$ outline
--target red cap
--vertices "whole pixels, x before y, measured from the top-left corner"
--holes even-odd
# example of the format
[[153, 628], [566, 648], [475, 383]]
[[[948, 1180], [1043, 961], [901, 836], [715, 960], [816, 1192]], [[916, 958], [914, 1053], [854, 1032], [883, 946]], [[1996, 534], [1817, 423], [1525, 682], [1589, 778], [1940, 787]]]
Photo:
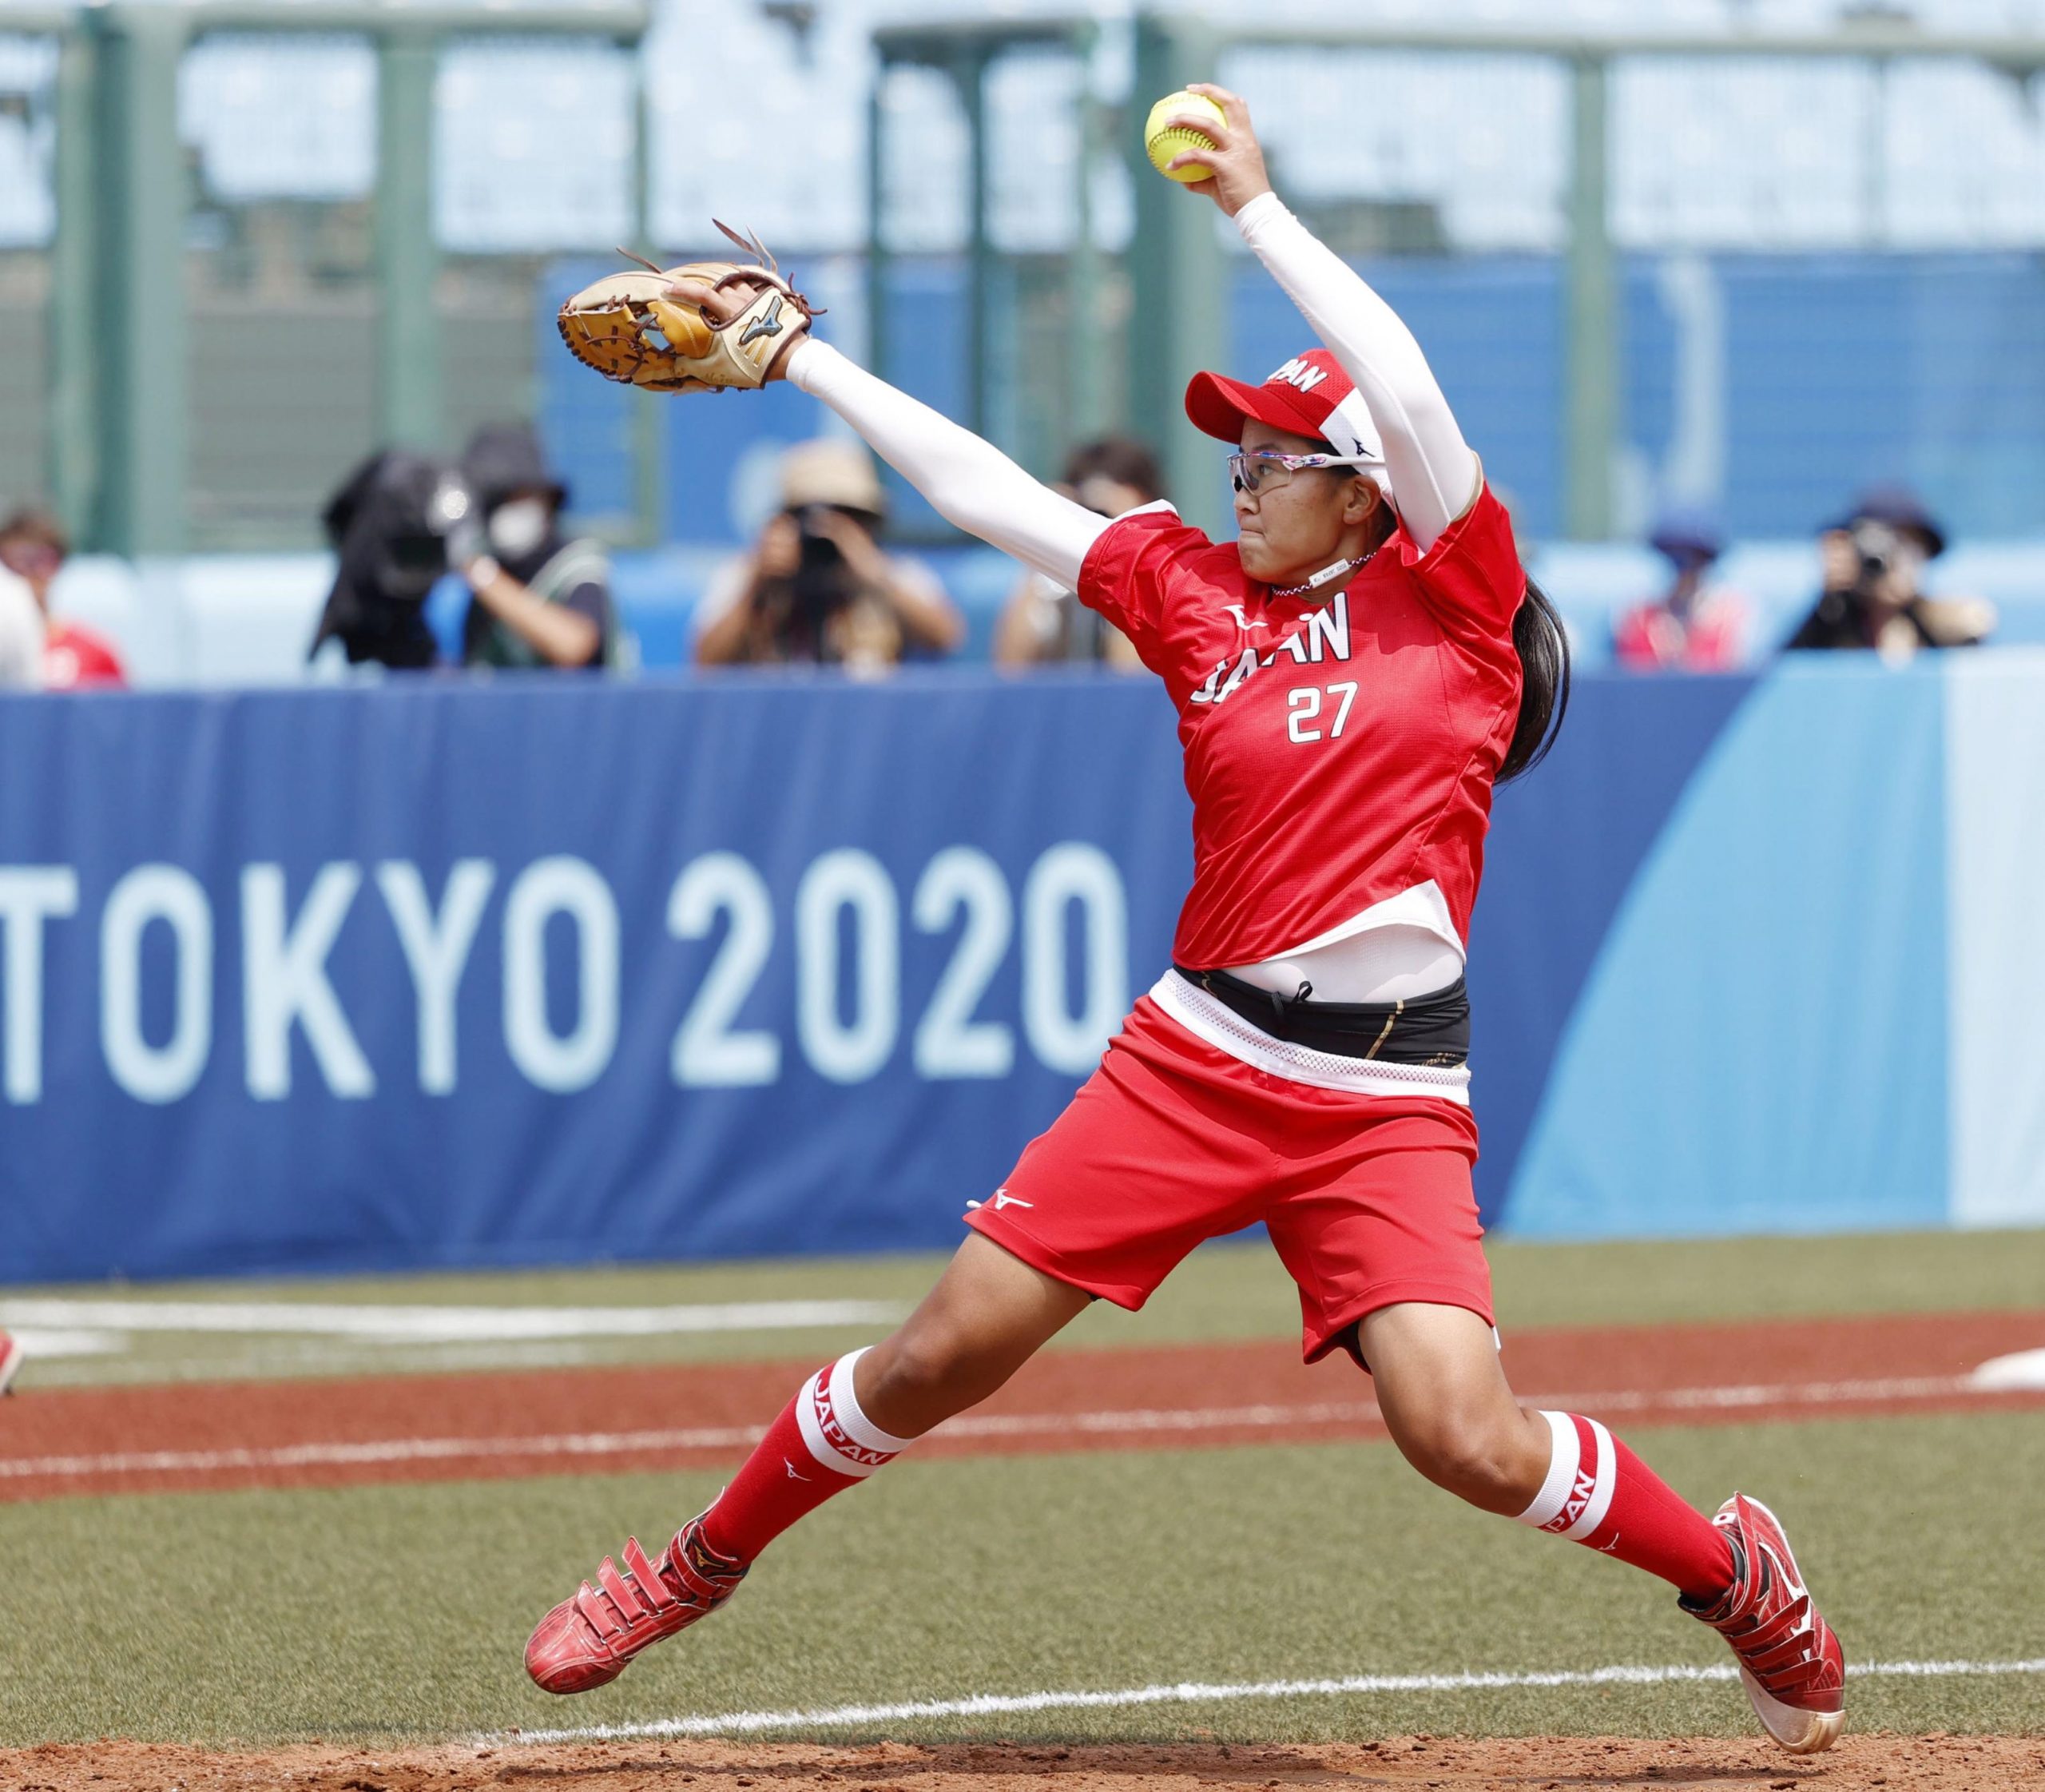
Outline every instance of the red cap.
[[1189, 383], [1184, 399], [1188, 416], [1199, 430], [1227, 443], [1240, 443], [1245, 419], [1253, 418], [1285, 431], [1327, 441], [1340, 455], [1367, 457], [1382, 465], [1383, 452], [1380, 437], [1360, 395], [1330, 352], [1320, 348], [1289, 360], [1258, 387], [1210, 372], [1198, 373]]

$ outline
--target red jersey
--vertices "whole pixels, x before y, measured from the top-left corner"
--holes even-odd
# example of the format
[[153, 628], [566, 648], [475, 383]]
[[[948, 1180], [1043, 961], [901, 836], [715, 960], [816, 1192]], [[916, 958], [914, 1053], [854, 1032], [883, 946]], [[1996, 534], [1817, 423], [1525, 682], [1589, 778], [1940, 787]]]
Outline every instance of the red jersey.
[[1614, 657], [1623, 666], [1637, 670], [1678, 669], [1700, 671], [1737, 670], [1745, 661], [1746, 607], [1743, 600], [1730, 592], [1712, 591], [1702, 597], [1686, 624], [1658, 600], [1643, 602], [1623, 613], [1613, 626]]
[[97, 633], [75, 623], [53, 619], [48, 626], [43, 660], [44, 689], [123, 688], [126, 681], [121, 662], [110, 644]]
[[1336, 593], [1283, 598], [1243, 573], [1235, 543], [1217, 544], [1165, 507], [1132, 513], [1109, 526], [1086, 554], [1078, 594], [1130, 638], [1146, 665], [1162, 677], [1178, 711], [1187, 788], [1193, 801], [1195, 872], [1173, 946], [1175, 962], [1196, 970], [1247, 964], [1296, 950], [1375, 904], [1432, 881], [1464, 940], [1481, 872], [1493, 782], [1515, 728], [1523, 677], [1510, 631], [1526, 586], [1507, 512], [1487, 488], [1425, 554], [1401, 529]]

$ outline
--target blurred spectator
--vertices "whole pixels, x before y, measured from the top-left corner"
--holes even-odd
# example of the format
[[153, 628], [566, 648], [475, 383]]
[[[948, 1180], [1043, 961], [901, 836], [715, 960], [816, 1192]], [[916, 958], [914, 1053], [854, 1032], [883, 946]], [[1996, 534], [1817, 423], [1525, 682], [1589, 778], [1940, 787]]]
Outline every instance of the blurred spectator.
[[611, 595], [608, 561], [602, 546], [592, 540], [564, 538], [558, 525], [567, 488], [548, 471], [535, 432], [522, 422], [486, 424], [472, 436], [461, 463], [463, 476], [475, 500], [482, 526], [481, 540], [459, 566], [473, 594], [463, 630], [463, 662], [493, 667], [579, 669], [621, 663], [625, 646]]
[[[997, 625], [994, 654], [995, 664], [1011, 667], [1063, 662], [1102, 663], [1122, 670], [1141, 670], [1141, 662], [1129, 640], [1098, 614], [1080, 604], [1075, 594], [1033, 571], [1026, 573], [1014, 587]], [[1081, 445], [1069, 455], [1059, 489], [1098, 515], [1113, 517], [1154, 503], [1165, 495], [1155, 456], [1146, 445], [1128, 437], [1109, 437]]]
[[1734, 670], [1745, 662], [1750, 622], [1748, 601], [1735, 592], [1706, 583], [1707, 576], [1723, 551], [1723, 541], [1714, 521], [1700, 512], [1680, 509], [1666, 514], [1650, 535], [1650, 545], [1670, 564], [1671, 580], [1661, 598], [1642, 602], [1619, 615], [1613, 626], [1614, 656], [1622, 667], [1634, 670], [1677, 670], [1705, 672]]
[[42, 685], [45, 630], [42, 615], [27, 582], [0, 567], [0, 691], [39, 689]]
[[1824, 590], [1787, 645], [1790, 650], [1874, 650], [1890, 662], [1906, 661], [1923, 648], [1976, 645], [1992, 631], [1997, 618], [1993, 605], [1982, 598], [1927, 596], [1920, 589], [1924, 568], [1945, 550], [1945, 534], [1915, 495], [1900, 488], [1881, 488], [1865, 495], [1852, 514], [1819, 537]]
[[69, 554], [69, 538], [56, 516], [45, 511], [24, 507], [0, 523], [0, 563], [29, 589], [41, 619], [43, 634], [42, 685], [49, 689], [125, 687], [127, 679], [117, 650], [104, 637], [81, 625], [50, 614], [50, 589]]
[[780, 509], [767, 523], [752, 550], [729, 561], [713, 577], [697, 610], [697, 659], [702, 665], [819, 663], [867, 673], [892, 667], [911, 651], [941, 654], [955, 650], [963, 637], [963, 622], [934, 573], [918, 562], [884, 551], [876, 538], [884, 515], [884, 496], [870, 455], [861, 443], [832, 437], [799, 443], [785, 452], [780, 469]]
[[323, 508], [320, 523], [336, 556], [336, 571], [308, 657], [318, 661], [335, 642], [351, 665], [375, 664], [395, 670], [419, 670], [433, 666], [440, 656], [438, 644], [424, 618], [423, 606], [436, 581], [445, 574], [458, 540], [475, 533], [467, 490], [446, 465], [430, 456], [391, 448], [375, 452], [352, 469]]

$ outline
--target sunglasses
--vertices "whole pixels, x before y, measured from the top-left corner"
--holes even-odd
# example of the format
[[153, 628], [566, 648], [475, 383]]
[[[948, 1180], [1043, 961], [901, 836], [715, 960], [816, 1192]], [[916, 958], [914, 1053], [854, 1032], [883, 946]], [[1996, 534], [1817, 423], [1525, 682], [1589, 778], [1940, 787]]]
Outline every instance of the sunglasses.
[[1329, 453], [1287, 454], [1272, 451], [1253, 451], [1236, 452], [1227, 458], [1233, 490], [1251, 494], [1285, 485], [1296, 471], [1335, 467], [1354, 468], [1383, 464], [1376, 456], [1341, 456]]

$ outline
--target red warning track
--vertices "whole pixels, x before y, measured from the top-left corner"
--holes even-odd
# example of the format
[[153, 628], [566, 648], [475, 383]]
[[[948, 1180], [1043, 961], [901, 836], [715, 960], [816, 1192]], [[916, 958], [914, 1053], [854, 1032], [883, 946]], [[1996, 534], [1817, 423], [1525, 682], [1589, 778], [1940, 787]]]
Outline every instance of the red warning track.
[[[815, 1365], [780, 1362], [198, 1385], [34, 1393], [0, 1405], [0, 1502], [119, 1492], [309, 1486], [729, 1465], [741, 1455]], [[2045, 1347], [2045, 1311], [1522, 1332], [1509, 1340], [1504, 1361], [1527, 1403], [1564, 1407], [1630, 1425], [1726, 1424], [1959, 1409], [2012, 1409], [2045, 1405], [2045, 1388], [1992, 1389], [1974, 1379], [1984, 1361]], [[919, 1444], [919, 1456], [1341, 1441], [1384, 1435], [1368, 1381], [1342, 1358], [1305, 1370], [1289, 1345], [1258, 1343], [1044, 1354], [996, 1397]]]

